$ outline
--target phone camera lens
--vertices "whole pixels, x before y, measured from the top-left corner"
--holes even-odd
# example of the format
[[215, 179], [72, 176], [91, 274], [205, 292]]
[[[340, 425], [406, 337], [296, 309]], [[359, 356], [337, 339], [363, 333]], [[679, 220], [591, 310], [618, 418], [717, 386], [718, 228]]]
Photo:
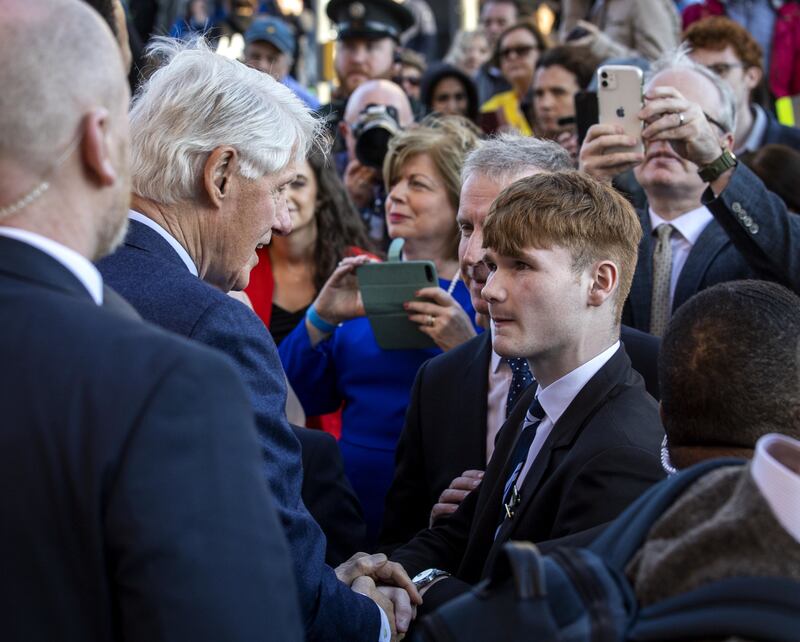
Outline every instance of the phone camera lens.
[[602, 83], [601, 83], [604, 88], [608, 87], [608, 82], [604, 80]]
[[601, 78], [605, 79], [608, 78], [608, 73], [604, 71], [602, 72], [601, 73]]

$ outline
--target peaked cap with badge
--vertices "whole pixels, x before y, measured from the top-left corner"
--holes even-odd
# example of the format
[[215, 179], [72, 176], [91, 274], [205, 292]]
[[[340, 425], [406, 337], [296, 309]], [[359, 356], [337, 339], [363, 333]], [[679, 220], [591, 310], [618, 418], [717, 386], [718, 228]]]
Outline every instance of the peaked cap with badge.
[[374, 39], [389, 37], [399, 42], [400, 34], [414, 25], [414, 15], [403, 5], [393, 0], [331, 0], [327, 6], [326, 11], [328, 16], [337, 26], [339, 39], [359, 38]]

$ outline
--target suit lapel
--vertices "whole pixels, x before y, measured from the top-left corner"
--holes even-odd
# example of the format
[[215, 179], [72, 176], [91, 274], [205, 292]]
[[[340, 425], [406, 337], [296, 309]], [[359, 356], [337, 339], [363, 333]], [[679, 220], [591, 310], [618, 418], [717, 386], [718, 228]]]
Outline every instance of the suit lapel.
[[631, 316], [631, 325], [646, 332], [650, 326], [650, 312], [652, 285], [652, 230], [649, 216], [646, 208], [638, 212], [643, 233], [639, 246], [637, 265], [627, 303]]
[[19, 280], [67, 293], [77, 297], [85, 299], [94, 305], [95, 301], [80, 280], [68, 269], [58, 261], [39, 249], [12, 238], [0, 236], [0, 273], [5, 273]]
[[711, 263], [723, 248], [730, 243], [730, 239], [718, 223], [714, 219], [705, 228], [692, 248], [678, 278], [672, 308], [673, 312], [683, 303], [700, 290], [703, 279]]
[[[622, 345], [611, 358], [589, 381], [579, 392], [553, 427], [536, 458], [523, 483], [520, 502], [514, 518], [505, 522], [498, 533], [487, 560], [487, 569], [496, 554], [499, 545], [513, 537], [520, 524], [524, 521], [523, 517], [532, 504], [537, 492], [544, 481], [544, 475], [550, 465], [553, 454], [560, 450], [571, 448], [581, 433], [588, 421], [605, 401], [612, 389], [622, 381], [630, 370], [630, 361]], [[504, 479], [512, 472], [505, 466], [500, 478]], [[526, 395], [529, 401], [533, 395]]]
[[459, 425], [465, 427], [462, 434], [466, 439], [466, 443], [461, 444], [472, 454], [477, 454], [482, 462], [486, 462], [486, 428], [488, 381], [488, 372], [491, 356], [491, 333], [487, 331], [474, 340], [479, 343], [472, 358], [465, 366], [463, 380], [469, 382], [467, 389], [469, 393], [458, 406], [459, 410]]

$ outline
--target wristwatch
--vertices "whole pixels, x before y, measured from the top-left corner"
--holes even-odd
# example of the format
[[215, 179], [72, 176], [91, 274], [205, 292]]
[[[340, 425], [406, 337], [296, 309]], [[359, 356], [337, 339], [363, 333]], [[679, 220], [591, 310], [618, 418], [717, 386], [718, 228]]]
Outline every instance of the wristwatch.
[[416, 575], [412, 580], [418, 591], [431, 584], [435, 580], [441, 577], [448, 577], [452, 574], [442, 570], [434, 568], [430, 568], [423, 571]]
[[711, 163], [700, 168], [698, 173], [702, 180], [707, 183], [711, 183], [721, 176], [724, 172], [738, 164], [736, 157], [729, 149], [723, 149], [721, 155]]

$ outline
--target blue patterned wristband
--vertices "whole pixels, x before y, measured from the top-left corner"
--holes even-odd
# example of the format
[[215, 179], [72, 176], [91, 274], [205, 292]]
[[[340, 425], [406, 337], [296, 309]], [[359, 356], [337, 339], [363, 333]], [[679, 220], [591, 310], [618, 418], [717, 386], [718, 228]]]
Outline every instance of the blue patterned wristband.
[[313, 304], [307, 309], [306, 317], [312, 326], [324, 333], [328, 334], [333, 332], [337, 328], [337, 324], [331, 324], [320, 317]]

